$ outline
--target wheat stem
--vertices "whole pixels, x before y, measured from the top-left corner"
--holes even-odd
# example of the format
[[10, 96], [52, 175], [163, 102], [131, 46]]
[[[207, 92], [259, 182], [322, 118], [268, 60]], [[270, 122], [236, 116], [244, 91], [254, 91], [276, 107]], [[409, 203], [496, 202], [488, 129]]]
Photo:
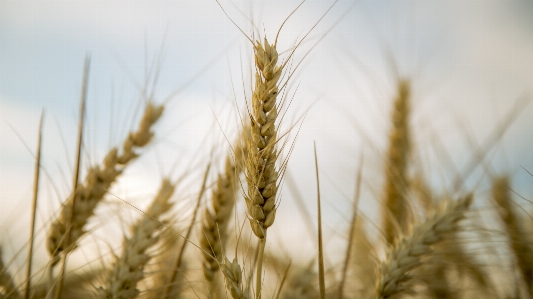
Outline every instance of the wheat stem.
[[38, 137], [37, 144], [37, 152], [35, 164], [33, 193], [30, 235], [28, 249], [27, 261], [26, 278], [25, 299], [30, 299], [31, 284], [31, 280], [32, 264], [34, 241], [35, 227], [38, 193], [39, 188], [40, 168], [41, 154], [42, 136], [42, 131], [44, 116], [44, 110], [43, 110], [40, 117]]
[[339, 285], [338, 293], [340, 298], [343, 298], [344, 287], [349, 264], [350, 264], [354, 243], [355, 230], [358, 222], [358, 216], [357, 218], [358, 211], [358, 207], [360, 196], [362, 176], [363, 160], [361, 157], [361, 159], [358, 172], [356, 182], [352, 217], [350, 225], [349, 234], [348, 244], [341, 278]]
[[318, 162], [316, 148], [316, 143], [315, 141], [314, 146], [315, 169], [317, 184], [317, 200], [318, 222], [318, 259], [319, 275], [320, 297], [321, 299], [325, 299], [325, 277], [324, 270], [323, 247], [322, 224], [321, 208], [320, 185], [319, 179]]
[[261, 298], [262, 278], [262, 273], [263, 259], [266, 241], [266, 232], [265, 234], [265, 238], [260, 239], [259, 242], [256, 270], [256, 299], [260, 299]]
[[[83, 137], [85, 117], [85, 113], [87, 97], [90, 61], [90, 56], [87, 56], [85, 61], [82, 91], [80, 109], [80, 117], [78, 127], [78, 136], [76, 156], [76, 164], [74, 172], [73, 185], [73, 191], [77, 190], [79, 181], [79, 175], [81, 163], [81, 150], [83, 141]], [[65, 211], [66, 215], [65, 223], [66, 227], [65, 233], [63, 237], [65, 244], [69, 244], [72, 237], [71, 234], [73, 219], [75, 211], [76, 198], [72, 196], [72, 202], [68, 211]], [[55, 299], [61, 298], [61, 295], [63, 284], [65, 277], [66, 268], [68, 257], [67, 251], [63, 257], [59, 276], [59, 280], [56, 288]], [[57, 260], [58, 256], [53, 256], [53, 259]], [[52, 261], [52, 265], [54, 265], [54, 261]]]

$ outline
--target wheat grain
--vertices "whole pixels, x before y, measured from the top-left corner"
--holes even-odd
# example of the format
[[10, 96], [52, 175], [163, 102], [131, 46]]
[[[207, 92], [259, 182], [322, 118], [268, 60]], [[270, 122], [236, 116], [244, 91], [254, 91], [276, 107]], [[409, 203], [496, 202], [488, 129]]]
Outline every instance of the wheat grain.
[[472, 201], [472, 195], [464, 197], [458, 201], [452, 201], [448, 202], [444, 210], [435, 214], [425, 222], [415, 227], [411, 235], [401, 239], [397, 246], [390, 251], [387, 260], [380, 266], [379, 281], [377, 286], [376, 297], [382, 299], [391, 298], [407, 289], [406, 285], [412, 278], [411, 271], [420, 266], [422, 257], [428, 255], [432, 252], [431, 246], [439, 242], [446, 233], [452, 232], [457, 229], [456, 223], [463, 218]]
[[115, 263], [114, 267], [107, 280], [106, 289], [100, 289], [100, 293], [103, 298], [114, 299], [119, 299], [134, 298], [140, 293], [136, 287], [137, 283], [144, 277], [143, 268], [151, 257], [146, 251], [157, 242], [159, 237], [158, 232], [164, 227], [158, 220], [164, 213], [168, 212], [172, 205], [169, 200], [173, 193], [175, 188], [168, 179], [164, 179], [158, 193], [146, 213], [132, 228], [132, 237], [124, 241], [122, 254]]
[[[128, 138], [124, 141], [121, 154], [116, 147], [111, 149], [104, 160], [102, 166], [97, 166], [90, 168], [83, 184], [79, 184], [77, 189], [70, 196], [64, 204], [61, 210], [58, 218], [53, 221], [48, 231], [47, 248], [52, 257], [53, 264], [57, 263], [59, 255], [66, 249], [67, 252], [71, 251], [75, 243], [85, 232], [83, 229], [88, 220], [93, 214], [96, 207], [117, 177], [122, 171], [123, 167], [138, 155], [135, 151], [136, 148], [144, 146], [149, 142], [153, 135], [151, 128], [155, 122], [159, 119], [163, 111], [163, 106], [158, 106], [150, 102], [146, 106], [144, 114], [137, 131], [129, 134]], [[72, 216], [71, 230], [68, 244], [64, 244], [70, 211], [73, 205], [75, 200], [74, 210]]]

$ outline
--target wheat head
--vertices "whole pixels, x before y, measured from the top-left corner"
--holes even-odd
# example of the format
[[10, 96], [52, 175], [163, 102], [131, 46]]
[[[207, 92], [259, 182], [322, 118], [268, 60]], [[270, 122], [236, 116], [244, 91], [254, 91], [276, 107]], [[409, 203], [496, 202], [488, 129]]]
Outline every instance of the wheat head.
[[441, 240], [444, 235], [457, 230], [457, 222], [463, 218], [472, 201], [472, 196], [468, 195], [457, 201], [452, 201], [448, 202], [444, 210], [433, 215], [425, 222], [415, 227], [410, 235], [402, 238], [399, 242], [389, 253], [386, 261], [381, 266], [379, 270], [379, 280], [376, 291], [376, 298], [384, 299], [391, 298], [408, 289], [407, 283], [412, 279], [411, 272], [421, 265], [421, 258], [432, 253], [432, 246]]
[[270, 45], [265, 37], [263, 45], [258, 40], [254, 46], [256, 70], [255, 86], [252, 97], [251, 138], [247, 143], [246, 176], [248, 191], [245, 197], [252, 231], [260, 239], [264, 239], [266, 235], [266, 229], [273, 224], [276, 212], [276, 200], [278, 173], [275, 165], [278, 154], [276, 148], [277, 136], [276, 121], [278, 113], [276, 102], [278, 91], [278, 81], [281, 75], [283, 67], [277, 64], [278, 60], [278, 54], [275, 44]]
[[523, 280], [527, 285], [529, 294], [533, 297], [533, 251], [528, 242], [528, 237], [524, 232], [524, 228], [513, 206], [512, 198], [509, 193], [509, 179], [506, 175], [498, 178], [494, 179], [492, 187], [492, 194], [493, 200], [497, 208], [498, 214], [504, 226], [505, 231], [509, 239], [509, 243], [516, 260], [516, 263], [521, 273]]
[[225, 261], [221, 266], [222, 273], [224, 274], [226, 287], [230, 293], [233, 299], [248, 299], [248, 294], [243, 288], [242, 275], [242, 271], [236, 257], [231, 263], [227, 257], [225, 257]]
[[[74, 191], [63, 205], [58, 218], [53, 221], [48, 231], [47, 244], [47, 248], [52, 258], [53, 264], [57, 263], [59, 255], [64, 251], [68, 252], [72, 250], [75, 243], [85, 232], [83, 228], [89, 219], [94, 213], [95, 208], [102, 199], [111, 185], [121, 173], [123, 168], [133, 159], [139, 155], [134, 150], [146, 145], [151, 139], [153, 135], [151, 128], [155, 122], [159, 119], [163, 111], [163, 106], [158, 106], [149, 101], [146, 107], [142, 120], [137, 131], [130, 133], [127, 139], [123, 143], [121, 154], [116, 147], [111, 149], [104, 160], [102, 165], [90, 168], [83, 184], [79, 184], [77, 189]], [[69, 244], [64, 244], [68, 225], [71, 226], [69, 240]], [[71, 212], [73, 205], [75, 209]], [[69, 218], [70, 212], [72, 217]]]
[[235, 155], [235, 161], [232, 161], [231, 156], [226, 156], [225, 163], [224, 172], [219, 174], [211, 195], [210, 207], [206, 206], [203, 212], [203, 218], [201, 228], [199, 235], [200, 240], [199, 244], [204, 253], [203, 270], [205, 278], [211, 283], [214, 283], [216, 273], [219, 268], [219, 263], [223, 263], [223, 250], [227, 234], [226, 232], [231, 213], [235, 205], [235, 195], [236, 197], [238, 179], [243, 167], [238, 166], [242, 161], [242, 147], [236, 146], [234, 151]]
[[123, 254], [117, 259], [111, 272], [107, 279], [106, 288], [99, 290], [102, 298], [113, 299], [119, 299], [134, 298], [140, 293], [136, 287], [137, 283], [144, 277], [143, 268], [151, 257], [147, 252], [150, 247], [156, 244], [159, 238], [158, 232], [164, 227], [160, 222], [159, 218], [165, 213], [169, 211], [172, 206], [169, 200], [174, 191], [175, 187], [168, 179], [164, 179], [158, 193], [146, 213], [132, 228], [132, 235], [130, 239], [125, 239], [123, 245]]
[[389, 144], [387, 158], [385, 184], [385, 199], [383, 207], [383, 226], [386, 239], [388, 244], [393, 244], [400, 232], [405, 234], [409, 220], [409, 209], [407, 201], [405, 197], [406, 191], [406, 177], [407, 161], [409, 150], [409, 136], [410, 92], [410, 83], [406, 80], [399, 80], [397, 94], [393, 104], [392, 119], [392, 127], [389, 136]]

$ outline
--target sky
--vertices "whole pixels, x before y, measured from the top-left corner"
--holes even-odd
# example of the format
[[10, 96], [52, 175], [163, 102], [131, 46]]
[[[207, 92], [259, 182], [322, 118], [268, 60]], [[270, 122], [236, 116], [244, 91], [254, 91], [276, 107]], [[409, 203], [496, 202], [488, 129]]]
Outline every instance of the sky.
[[[179, 214], [185, 216], [199, 189], [199, 181], [211, 154], [220, 158], [227, 153], [227, 141], [235, 138], [239, 122], [238, 111], [245, 111], [245, 98], [251, 97], [252, 46], [244, 34], [265, 37], [272, 42], [279, 30], [278, 50], [286, 53], [298, 44], [290, 65], [292, 73], [286, 95], [292, 100], [281, 127], [285, 132], [292, 128], [289, 140], [295, 144], [288, 165], [288, 175], [295, 184], [284, 184], [272, 240], [286, 245], [296, 237], [310, 248], [316, 247], [293, 196], [293, 185], [297, 186], [311, 217], [316, 217], [316, 185], [313, 146], [316, 142], [319, 164], [325, 228], [329, 233], [326, 247], [335, 255], [345, 239], [358, 167], [364, 156], [362, 210], [369, 219], [379, 219], [378, 206], [391, 108], [398, 78], [407, 78], [412, 84], [413, 159], [436, 190], [450, 192], [453, 180], [489, 143], [488, 163], [474, 171], [465, 181], [466, 186], [475, 187], [480, 198], [487, 195], [487, 174], [511, 173], [516, 191], [527, 198], [533, 195], [533, 178], [523, 168], [533, 172], [533, 105], [529, 104], [533, 90], [533, 3], [527, 0], [425, 1], [338, 1], [321, 20], [333, 1], [306, 1], [287, 21], [280, 32], [280, 26], [299, 3], [294, 1], [190, 1], [0, 1], [0, 197], [2, 234], [0, 240], [10, 256], [24, 245], [29, 223], [35, 150], [40, 114], [44, 111], [42, 167], [45, 173], [40, 184], [38, 219], [41, 247], [45, 236], [46, 224], [69, 192], [73, 168], [79, 103], [85, 57], [90, 56], [86, 133], [83, 158], [84, 169], [101, 161], [110, 148], [117, 145], [136, 126], [143, 103], [143, 94], [153, 93], [155, 102], [165, 103], [165, 114], [156, 127], [154, 142], [126, 172], [113, 189], [116, 194], [142, 208], [147, 205], [147, 197], [155, 192], [163, 175], [176, 180], [186, 172], [191, 172], [180, 185]], [[111, 196], [98, 221], [106, 223], [125, 212], [130, 222], [139, 215], [128, 206]], [[490, 139], [511, 118], [503, 137], [493, 144]], [[488, 204], [481, 199], [477, 203], [481, 207]]]

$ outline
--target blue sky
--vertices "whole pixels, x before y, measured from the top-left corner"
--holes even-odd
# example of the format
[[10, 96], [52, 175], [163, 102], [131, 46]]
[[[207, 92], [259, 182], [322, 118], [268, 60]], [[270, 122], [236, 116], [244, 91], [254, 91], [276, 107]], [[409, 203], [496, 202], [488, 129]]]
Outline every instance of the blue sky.
[[[8, 227], [7, 236], [27, 233], [33, 164], [33, 158], [17, 135], [34, 151], [39, 114], [45, 108], [43, 166], [50, 175], [41, 182], [40, 215], [41, 224], [49, 218], [69, 189], [84, 57], [91, 53], [85, 164], [96, 163], [133, 128], [139, 116], [140, 96], [146, 75], [155, 65], [159, 75], [155, 90], [156, 101], [168, 100], [165, 115], [156, 129], [156, 142], [128, 171], [129, 177], [119, 182], [116, 192], [143, 206], [142, 195], [154, 193], [162, 174], [178, 178], [189, 166], [204, 162], [213, 144], [218, 146], [217, 155], [224, 154], [225, 139], [222, 132], [234, 137], [237, 122], [234, 95], [241, 111], [244, 107], [243, 84], [249, 96], [251, 61], [249, 42], [229, 20], [215, 1], [0, 1], [0, 201], [4, 215], [0, 220], [1, 227]], [[312, 145], [315, 140], [319, 153], [328, 230], [333, 231], [344, 228], [361, 150], [365, 152], [365, 212], [374, 220], [378, 214], [376, 208], [382, 168], [381, 155], [386, 145], [386, 134], [395, 84], [395, 69], [413, 82], [413, 123], [418, 160], [424, 161], [429, 180], [438, 188], [446, 190], [453, 175], [452, 163], [438, 157], [435, 136], [443, 143], [457, 168], [461, 169], [474, 154], [466, 136], [482, 144], [520, 97], [531, 97], [533, 84], [533, 4], [529, 1], [479, 1], [356, 1], [339, 1], [295, 53], [294, 66], [303, 60], [291, 80], [290, 95], [296, 92], [285, 122], [286, 129], [309, 110], [297, 141], [289, 166], [314, 215], [315, 186]], [[533, 170], [533, 108], [529, 104], [490, 154], [490, 170], [513, 173], [518, 192], [531, 196], [533, 179], [519, 167]], [[251, 21], [271, 40], [298, 1], [220, 1], [230, 16], [245, 32], [252, 32]], [[290, 19], [281, 32], [278, 49], [287, 50], [307, 33], [333, 1], [308, 1]], [[295, 204], [283, 199], [278, 219], [288, 219], [295, 213]], [[193, 198], [197, 174], [184, 187], [186, 198]], [[343, 241], [341, 232], [333, 235], [331, 245]], [[294, 225], [293, 236], [306, 230], [300, 225]], [[483, 175], [478, 171], [469, 183], [476, 184]], [[282, 226], [300, 223], [297, 215], [292, 222], [276, 223]], [[159, 69], [155, 63], [161, 50], [164, 55]], [[25, 244], [14, 240], [13, 249]], [[129, 209], [118, 205], [120, 212]], [[284, 187], [288, 199], [291, 191]]]

